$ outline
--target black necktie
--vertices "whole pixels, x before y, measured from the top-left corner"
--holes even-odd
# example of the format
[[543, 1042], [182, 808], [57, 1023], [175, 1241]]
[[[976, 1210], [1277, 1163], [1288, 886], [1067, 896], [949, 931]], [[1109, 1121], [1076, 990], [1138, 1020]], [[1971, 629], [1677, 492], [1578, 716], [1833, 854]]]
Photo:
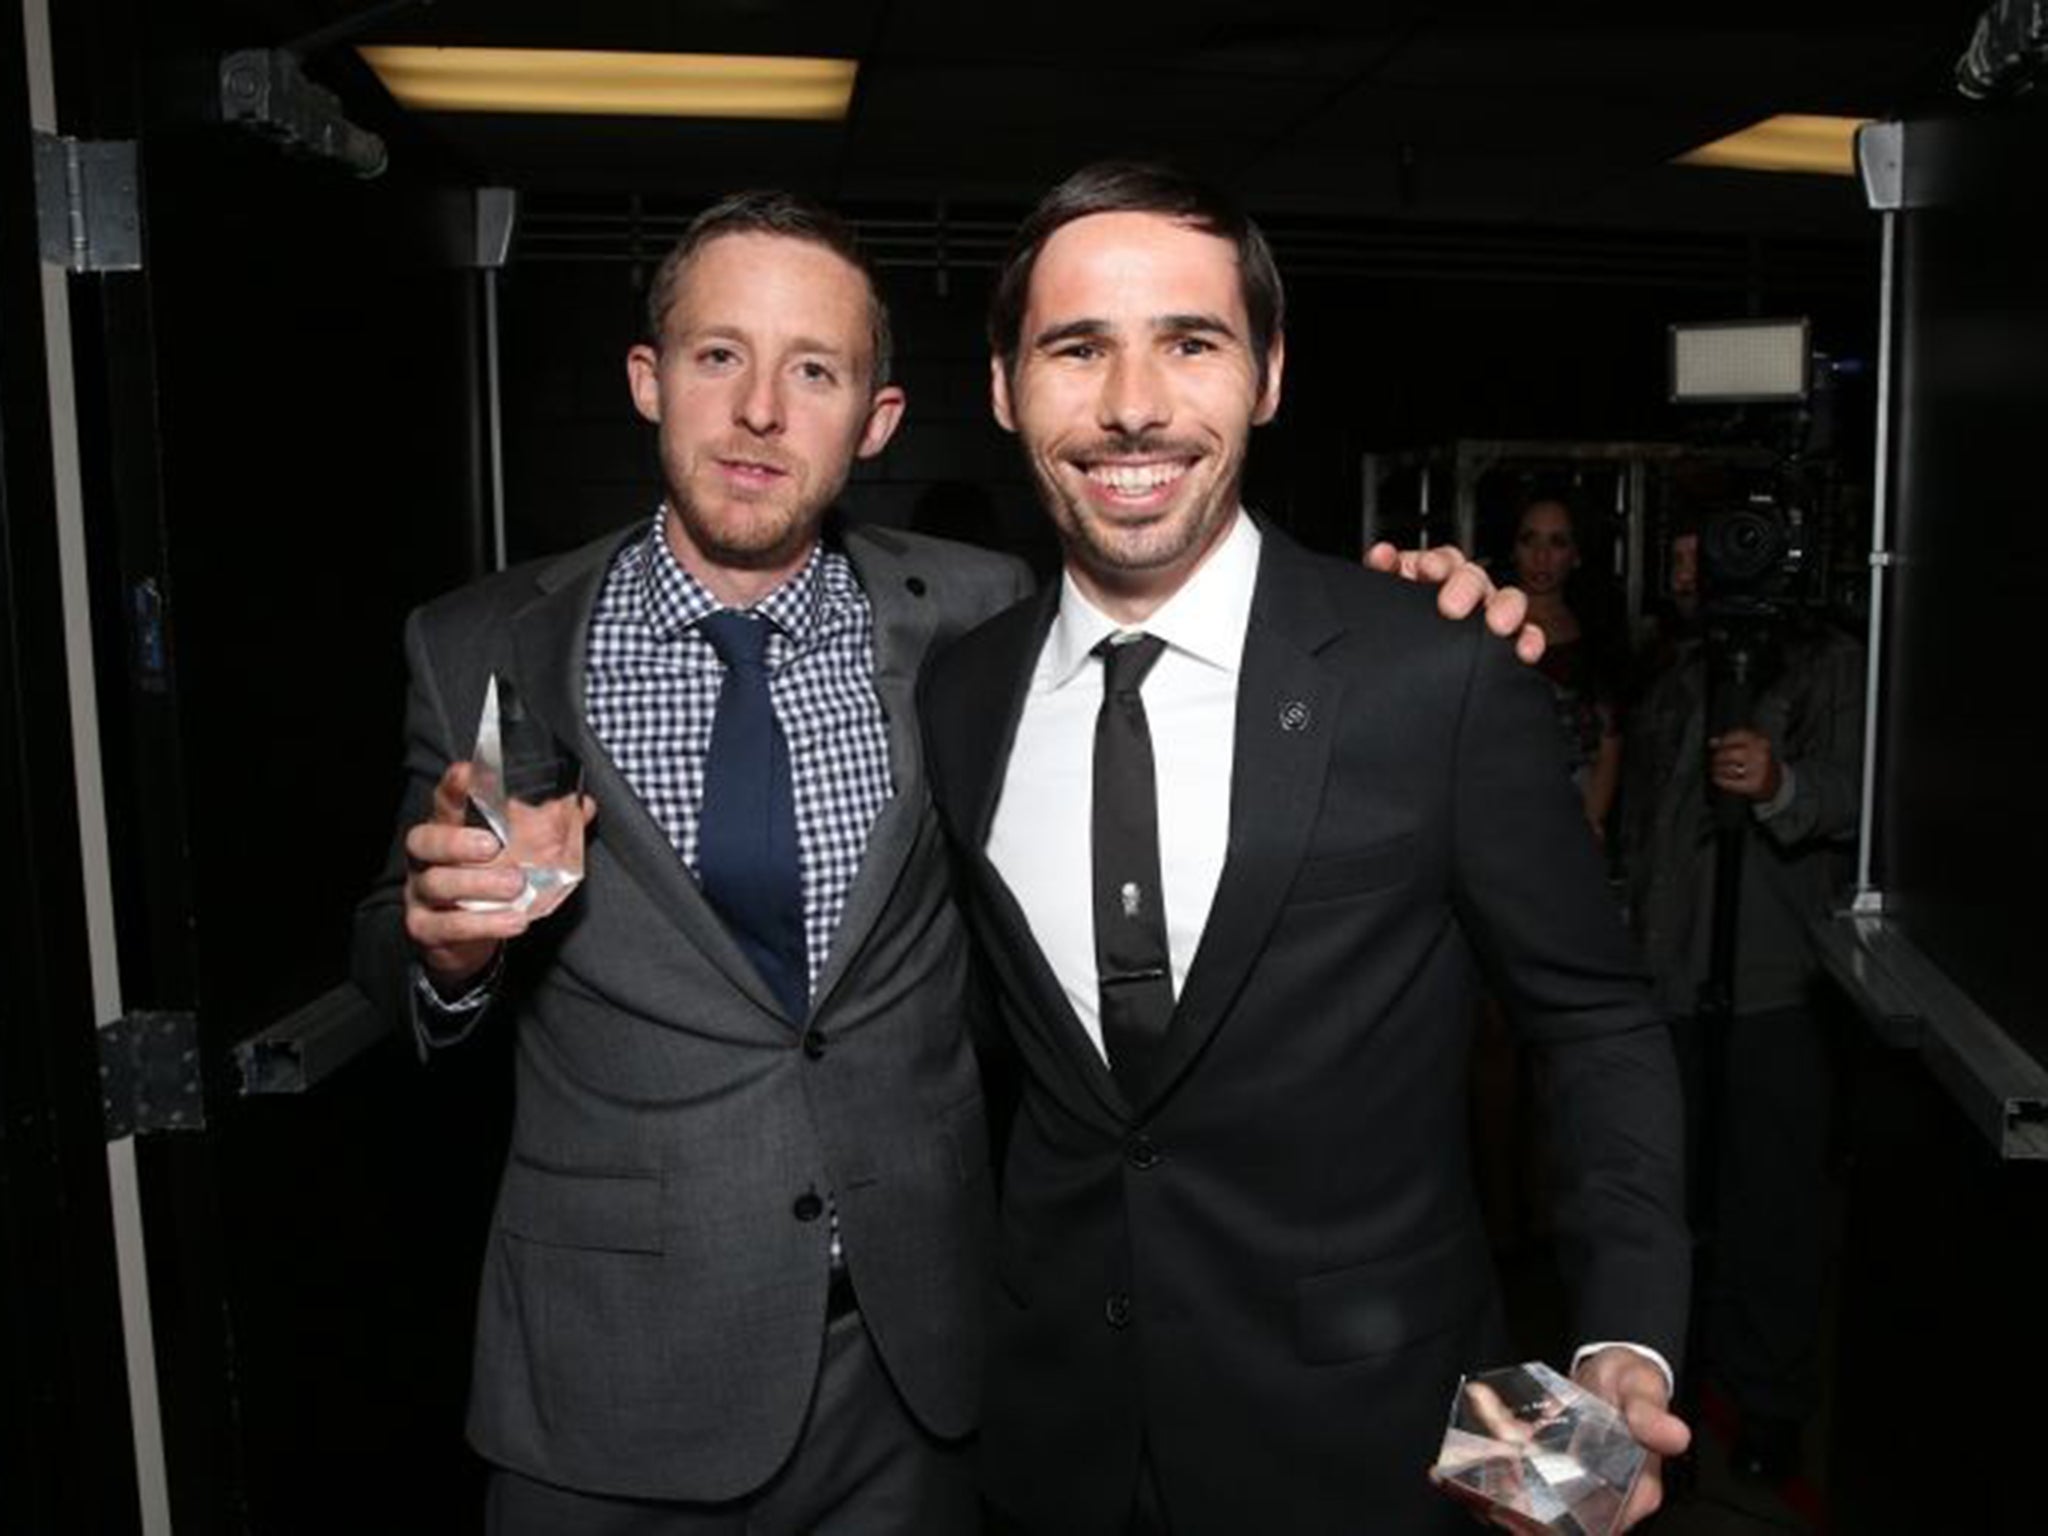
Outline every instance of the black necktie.
[[808, 1010], [808, 975], [800, 867], [788, 746], [771, 704], [766, 663], [769, 623], [745, 613], [724, 610], [699, 621], [698, 628], [725, 664], [706, 761], [697, 850], [699, 885], [794, 1023], [802, 1024]]
[[1094, 649], [1104, 663], [1104, 693], [1097, 719], [1094, 750], [1092, 851], [1095, 936], [1103, 1042], [1113, 1072], [1134, 1102], [1145, 1097], [1173, 1010], [1174, 996], [1162, 892], [1153, 752], [1140, 686], [1165, 646], [1156, 636], [1112, 636]]

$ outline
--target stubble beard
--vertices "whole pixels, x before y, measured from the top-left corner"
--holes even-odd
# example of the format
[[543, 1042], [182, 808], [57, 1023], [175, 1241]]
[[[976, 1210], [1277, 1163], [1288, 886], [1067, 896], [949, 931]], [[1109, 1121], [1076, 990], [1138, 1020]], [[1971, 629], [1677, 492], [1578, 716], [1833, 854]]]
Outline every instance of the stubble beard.
[[[1195, 491], [1190, 502], [1170, 508], [1165, 514], [1140, 523], [1121, 523], [1099, 517], [1065, 482], [1057, 469], [1033, 465], [1042, 498], [1047, 502], [1068, 559], [1084, 568], [1107, 588], [1140, 584], [1151, 574], [1191, 563], [1211, 544], [1237, 508], [1241, 463], [1205, 490]], [[1188, 473], [1197, 474], [1205, 460], [1200, 460]]]
[[663, 457], [670, 512], [696, 550], [713, 565], [738, 570], [766, 570], [791, 562], [817, 538], [833, 495], [816, 496], [800, 474], [792, 473], [788, 494], [767, 494], [754, 499], [726, 494], [699, 498], [693, 491], [688, 465]]

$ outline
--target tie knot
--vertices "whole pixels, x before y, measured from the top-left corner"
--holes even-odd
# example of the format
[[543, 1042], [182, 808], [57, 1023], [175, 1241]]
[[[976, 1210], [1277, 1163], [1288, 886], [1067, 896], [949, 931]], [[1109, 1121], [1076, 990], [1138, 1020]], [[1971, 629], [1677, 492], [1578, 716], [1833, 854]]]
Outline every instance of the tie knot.
[[1151, 634], [1121, 632], [1107, 637], [1094, 648], [1094, 653], [1103, 660], [1105, 671], [1105, 693], [1114, 694], [1136, 692], [1165, 649], [1165, 641]]
[[743, 611], [723, 610], [707, 616], [698, 622], [697, 628], [729, 669], [764, 669], [768, 639], [772, 626], [765, 620]]

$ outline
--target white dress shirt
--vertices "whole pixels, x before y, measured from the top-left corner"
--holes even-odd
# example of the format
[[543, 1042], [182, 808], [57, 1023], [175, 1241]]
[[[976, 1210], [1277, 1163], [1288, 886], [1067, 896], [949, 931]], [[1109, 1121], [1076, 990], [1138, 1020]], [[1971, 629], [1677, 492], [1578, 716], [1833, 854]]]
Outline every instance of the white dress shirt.
[[[1017, 900], [1038, 944], [1093, 1043], [1103, 1051], [1092, 899], [1092, 798], [1095, 721], [1103, 698], [1104, 665], [1091, 650], [1123, 627], [1088, 601], [1069, 575], [1063, 577], [1058, 612], [1040, 652], [1021, 714], [986, 852]], [[1181, 993], [1215, 895], [1227, 851], [1238, 679], [1259, 560], [1260, 534], [1240, 511], [1233, 527], [1184, 585], [1141, 626], [1166, 645], [1141, 687], [1156, 766], [1171, 765], [1171, 772], [1155, 775], [1164, 908], [1175, 996]]]

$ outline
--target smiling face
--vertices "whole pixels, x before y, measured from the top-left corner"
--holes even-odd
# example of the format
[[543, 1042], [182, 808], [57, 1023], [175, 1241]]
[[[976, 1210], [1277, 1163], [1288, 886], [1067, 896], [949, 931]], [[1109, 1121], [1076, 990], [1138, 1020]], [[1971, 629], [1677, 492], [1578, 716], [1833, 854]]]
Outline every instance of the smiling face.
[[873, 388], [870, 293], [861, 272], [818, 243], [749, 231], [716, 237], [689, 258], [662, 326], [660, 345], [636, 345], [628, 354], [629, 380], [637, 410], [658, 426], [670, 545], [685, 568], [728, 604], [748, 604], [776, 586], [806, 559], [855, 459], [880, 452], [900, 419], [905, 397], [895, 387]]
[[1125, 622], [1139, 622], [1182, 585], [1234, 522], [1250, 430], [1277, 410], [1283, 357], [1276, 337], [1262, 374], [1253, 352], [1235, 251], [1229, 242], [1161, 214], [1116, 212], [1083, 216], [1048, 237], [1033, 266], [1014, 363], [992, 363], [992, 404], [1002, 426], [1016, 433], [1065, 547], [1068, 570], [1094, 602]]
[[1518, 584], [1534, 597], [1560, 593], [1568, 577], [1579, 561], [1572, 524], [1567, 510], [1559, 503], [1546, 501], [1532, 504], [1524, 511], [1518, 525], [1513, 555]]

